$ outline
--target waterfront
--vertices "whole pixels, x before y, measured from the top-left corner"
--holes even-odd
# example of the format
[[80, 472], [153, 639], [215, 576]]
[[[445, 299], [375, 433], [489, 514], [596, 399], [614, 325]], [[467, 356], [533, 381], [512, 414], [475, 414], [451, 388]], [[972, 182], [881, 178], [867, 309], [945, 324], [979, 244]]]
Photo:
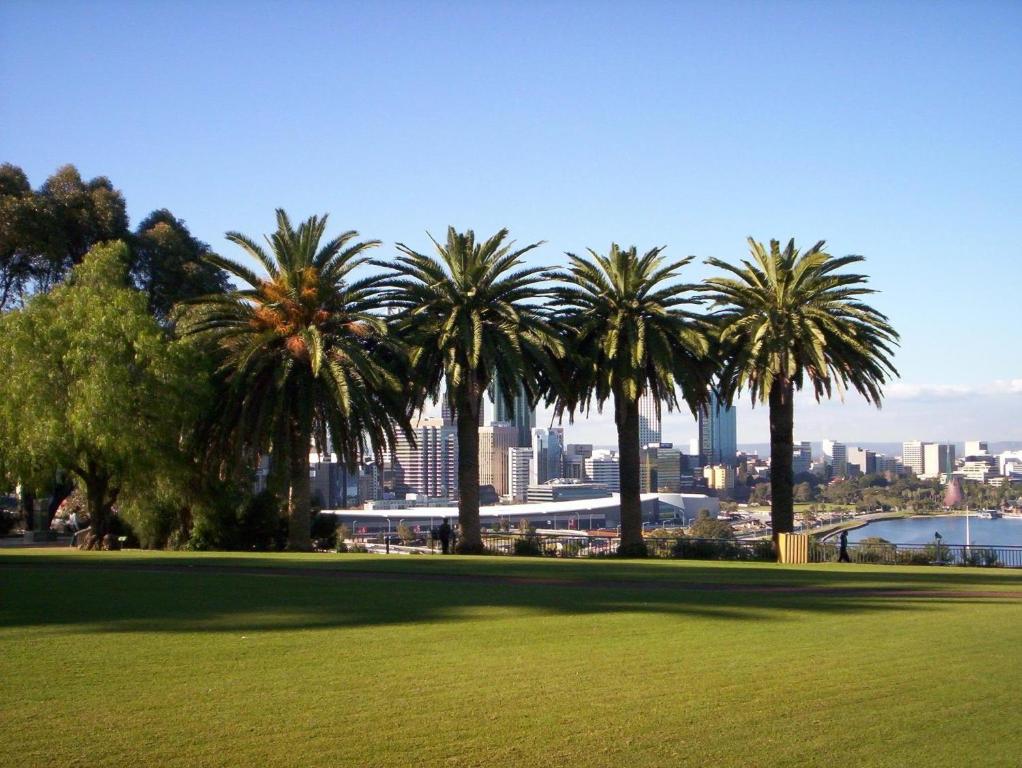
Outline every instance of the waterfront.
[[[879, 537], [896, 544], [926, 544], [934, 542], [934, 533], [939, 532], [945, 544], [966, 544], [966, 521], [963, 515], [926, 516], [876, 521], [849, 532], [849, 542], [856, 542], [868, 537]], [[1022, 519], [1014, 518], [982, 519], [974, 515], [969, 518], [970, 543], [974, 545], [1003, 546], [1022, 546]]]

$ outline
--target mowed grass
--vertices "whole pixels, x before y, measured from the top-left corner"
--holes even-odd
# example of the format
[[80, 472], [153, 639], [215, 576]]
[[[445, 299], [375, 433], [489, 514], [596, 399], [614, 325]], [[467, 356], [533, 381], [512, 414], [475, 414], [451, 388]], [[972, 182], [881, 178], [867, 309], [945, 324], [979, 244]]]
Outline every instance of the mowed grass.
[[1022, 753], [1022, 574], [1004, 570], [510, 559], [480, 558], [53, 552], [0, 552], [0, 764], [14, 766], [750, 766], [1019, 766]]

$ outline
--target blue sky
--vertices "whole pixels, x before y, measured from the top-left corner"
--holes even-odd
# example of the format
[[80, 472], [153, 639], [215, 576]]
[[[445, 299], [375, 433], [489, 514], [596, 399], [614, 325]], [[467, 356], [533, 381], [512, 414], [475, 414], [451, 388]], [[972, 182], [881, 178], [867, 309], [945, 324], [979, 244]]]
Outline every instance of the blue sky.
[[[799, 440], [1022, 439], [1019, 235], [1022, 210], [1022, 7], [1018, 2], [766, 3], [288, 3], [43, 3], [6, 0], [0, 8], [0, 159], [22, 166], [36, 185], [62, 163], [75, 163], [85, 176], [106, 175], [125, 193], [133, 224], [156, 207], [168, 207], [213, 247], [229, 253], [223, 231], [266, 232], [279, 205], [298, 217], [329, 211], [335, 224], [385, 241], [427, 247], [426, 230], [439, 234], [449, 224], [487, 234], [506, 225], [520, 241], [547, 240], [533, 261], [558, 264], [565, 250], [605, 249], [612, 240], [645, 248], [666, 243], [669, 254], [741, 258], [747, 236], [828, 242], [833, 253], [863, 253], [879, 307], [903, 335], [896, 362], [902, 376], [878, 414], [850, 395], [845, 403], [800, 406], [795, 415]], [[766, 409], [743, 406], [738, 418], [740, 442], [767, 438]], [[573, 428], [575, 438], [612, 442], [610, 416]], [[690, 417], [668, 417], [664, 437], [685, 440], [695, 432]], [[709, 273], [700, 263], [690, 270], [691, 280]]]

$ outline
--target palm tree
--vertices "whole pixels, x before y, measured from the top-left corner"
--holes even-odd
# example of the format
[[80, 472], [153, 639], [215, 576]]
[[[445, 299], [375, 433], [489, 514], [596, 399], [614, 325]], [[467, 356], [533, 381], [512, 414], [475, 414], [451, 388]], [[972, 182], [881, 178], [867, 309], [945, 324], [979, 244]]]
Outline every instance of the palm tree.
[[568, 328], [570, 371], [564, 378], [567, 385], [558, 396], [557, 413], [587, 411], [594, 399], [599, 411], [608, 399], [613, 399], [619, 451], [621, 535], [620, 554], [644, 556], [640, 488], [639, 398], [649, 392], [659, 413], [661, 402], [671, 409], [679, 405], [678, 392], [694, 413], [705, 402], [712, 368], [708, 355], [710, 348], [709, 324], [689, 309], [695, 304], [692, 285], [674, 282], [680, 269], [692, 261], [692, 256], [666, 264], [661, 248], [654, 248], [639, 258], [635, 247], [623, 251], [615, 243], [606, 257], [590, 249], [591, 260], [568, 253], [569, 267], [548, 274], [561, 282], [555, 293], [559, 320]]
[[898, 338], [887, 317], [861, 301], [860, 297], [876, 292], [866, 287], [867, 276], [838, 272], [845, 267], [865, 260], [854, 255], [835, 258], [825, 251], [823, 240], [801, 255], [791, 239], [782, 252], [779, 242], [772, 239], [769, 251], [749, 237], [751, 256], [738, 267], [712, 257], [707, 263], [726, 271], [729, 275], [707, 279], [705, 288], [718, 311], [713, 314], [719, 325], [724, 389], [729, 400], [740, 390], [749, 389], [753, 402], [769, 403], [771, 450], [771, 514], [774, 535], [793, 530], [793, 396], [807, 383], [811, 385], [817, 401], [852, 387], [869, 402], [881, 406], [882, 385], [897, 372], [891, 361]]
[[221, 446], [245, 460], [269, 452], [272, 464], [288, 478], [289, 549], [310, 549], [310, 505], [309, 452], [313, 441], [323, 450], [328, 431], [336, 454], [350, 467], [369, 450], [379, 456], [395, 437], [395, 426], [409, 430], [401, 400], [402, 390], [398, 377], [388, 369], [388, 358], [399, 358], [399, 352], [388, 336], [388, 326], [378, 313], [381, 275], [352, 279], [352, 272], [369, 260], [363, 254], [379, 241], [355, 241], [359, 234], [350, 230], [320, 246], [328, 218], [312, 216], [295, 229], [283, 210], [276, 210], [277, 231], [267, 238], [270, 253], [241, 233], [231, 232], [225, 236], [265, 269], [265, 277], [230, 259], [210, 254], [207, 259], [249, 286], [195, 300], [183, 312], [181, 332], [213, 341], [221, 353], [226, 389], [221, 409]]
[[540, 398], [539, 372], [553, 370], [552, 358], [561, 354], [561, 344], [542, 307], [535, 302], [544, 295], [536, 286], [546, 268], [523, 268], [523, 256], [541, 244], [537, 242], [515, 251], [505, 228], [483, 242], [478, 243], [472, 230], [459, 234], [452, 226], [443, 245], [432, 239], [438, 258], [421, 254], [399, 243], [396, 263], [377, 263], [395, 272], [388, 281], [387, 303], [399, 310], [394, 322], [408, 350], [412, 378], [416, 385], [412, 405], [419, 411], [428, 396], [435, 402], [440, 396], [441, 381], [446, 381], [446, 399], [457, 425], [460, 542], [457, 550], [465, 554], [483, 551], [479, 517], [479, 429], [485, 391], [495, 379], [507, 399], [524, 387], [532, 404]]

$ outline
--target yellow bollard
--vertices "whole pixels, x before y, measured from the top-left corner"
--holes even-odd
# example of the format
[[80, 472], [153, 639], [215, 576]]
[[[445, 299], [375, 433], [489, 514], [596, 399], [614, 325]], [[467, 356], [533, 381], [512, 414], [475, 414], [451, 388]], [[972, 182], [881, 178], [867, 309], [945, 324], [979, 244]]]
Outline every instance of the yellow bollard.
[[781, 564], [805, 564], [809, 562], [809, 536], [805, 534], [779, 533], [778, 538], [778, 547]]

